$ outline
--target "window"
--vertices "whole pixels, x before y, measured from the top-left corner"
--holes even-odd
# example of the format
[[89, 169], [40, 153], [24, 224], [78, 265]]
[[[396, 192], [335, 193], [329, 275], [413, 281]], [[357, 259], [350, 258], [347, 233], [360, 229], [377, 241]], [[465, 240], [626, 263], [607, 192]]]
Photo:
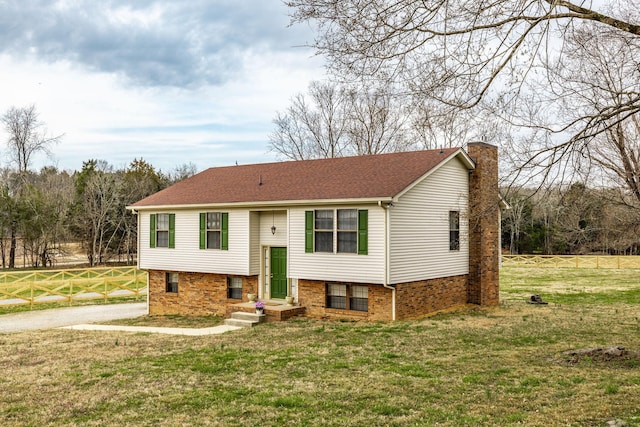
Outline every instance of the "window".
[[460, 250], [460, 236], [459, 211], [449, 211], [449, 242], [450, 250], [455, 251]]
[[228, 299], [242, 299], [242, 278], [238, 277], [228, 277]]
[[356, 253], [365, 256], [368, 252], [368, 210], [347, 209], [325, 210], [305, 211], [305, 252], [310, 253], [314, 252], [341, 253]]
[[361, 285], [353, 285], [334, 283], [327, 283], [327, 308], [340, 309], [367, 312], [368, 310], [368, 287]]
[[206, 249], [220, 249], [221, 237], [221, 227], [220, 212], [210, 212], [206, 214]]
[[158, 247], [169, 247], [169, 214], [157, 214], [156, 245]]
[[166, 273], [166, 292], [171, 293], [178, 293], [178, 284], [179, 274], [177, 273]]
[[220, 212], [208, 212], [200, 214], [200, 249], [213, 249], [228, 250], [228, 213]]
[[338, 239], [337, 248], [337, 252], [356, 253], [357, 251], [357, 231], [358, 233], [357, 219], [358, 213], [356, 209], [343, 209], [337, 211], [338, 216], [337, 221], [337, 235]]
[[333, 252], [333, 218], [334, 210], [317, 210], [315, 213], [315, 252]]
[[175, 214], [162, 213], [158, 214], [150, 214], [150, 247], [153, 248], [157, 247], [168, 248], [175, 248]]
[[346, 309], [346, 290], [347, 286], [343, 284], [338, 284], [332, 283], [327, 285], [327, 307], [330, 308], [342, 309]]
[[350, 309], [358, 311], [368, 311], [368, 286], [354, 286], [356, 285], [350, 287]]

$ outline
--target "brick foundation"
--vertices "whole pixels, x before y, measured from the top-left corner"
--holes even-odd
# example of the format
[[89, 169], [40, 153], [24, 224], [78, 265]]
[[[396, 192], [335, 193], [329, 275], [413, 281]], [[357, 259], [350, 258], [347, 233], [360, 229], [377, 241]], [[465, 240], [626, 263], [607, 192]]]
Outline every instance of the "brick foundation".
[[368, 285], [368, 311], [366, 312], [328, 308], [326, 306], [326, 282], [298, 279], [298, 303], [306, 308], [305, 316], [313, 318], [342, 319], [354, 320], [385, 321], [392, 320], [392, 291], [380, 285]]
[[[179, 272], [178, 293], [172, 293], [166, 292], [166, 271], [151, 270], [149, 274], [149, 315], [163, 315], [174, 314], [198, 316], [207, 315], [213, 315], [226, 316], [228, 305], [237, 303], [241, 300], [227, 298], [227, 275], [204, 273], [197, 273]], [[247, 300], [247, 293], [257, 293], [258, 285], [258, 276], [253, 276], [242, 277], [242, 302]]]
[[467, 283], [468, 279], [467, 275], [461, 275], [435, 279], [400, 284], [396, 285], [396, 320], [402, 320], [413, 319], [423, 317], [428, 314], [458, 306], [462, 306], [466, 304], [467, 300]]
[[[434, 312], [466, 304], [467, 300], [467, 275], [462, 275], [394, 285], [396, 289], [396, 319], [401, 320], [419, 318]], [[335, 309], [326, 307], [326, 281], [300, 280], [298, 282], [298, 299], [300, 304], [306, 308], [306, 316], [313, 318], [342, 319], [376, 321], [387, 321], [392, 320], [392, 291], [379, 284], [368, 284], [368, 312]]]

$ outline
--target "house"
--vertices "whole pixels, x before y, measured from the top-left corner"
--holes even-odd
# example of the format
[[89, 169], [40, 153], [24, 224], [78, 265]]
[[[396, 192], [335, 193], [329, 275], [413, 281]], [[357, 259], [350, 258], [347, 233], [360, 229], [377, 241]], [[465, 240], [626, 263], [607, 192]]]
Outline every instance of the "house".
[[149, 272], [149, 314], [225, 315], [252, 292], [263, 300], [282, 300], [291, 295], [307, 317], [373, 320], [415, 319], [429, 313], [469, 303], [498, 305], [499, 211], [497, 147], [483, 143], [471, 143], [467, 149], [452, 148], [340, 158], [258, 164], [211, 168], [129, 206], [138, 216], [138, 267]]

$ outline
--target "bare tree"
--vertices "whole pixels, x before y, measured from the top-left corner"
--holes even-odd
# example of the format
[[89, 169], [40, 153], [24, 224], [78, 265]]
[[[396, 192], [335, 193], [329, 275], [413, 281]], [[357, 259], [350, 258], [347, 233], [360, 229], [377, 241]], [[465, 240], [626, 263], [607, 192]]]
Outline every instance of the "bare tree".
[[278, 113], [274, 121], [276, 129], [270, 136], [270, 142], [271, 150], [289, 159], [300, 160], [315, 158], [330, 158], [343, 156], [347, 130], [346, 113], [347, 96], [345, 91], [332, 84], [317, 82], [311, 82], [308, 92], [309, 100], [302, 94], [296, 95], [285, 113]]
[[49, 147], [61, 139], [62, 135], [53, 137], [48, 135], [43, 123], [40, 120], [34, 104], [30, 106], [21, 108], [13, 107], [9, 108], [1, 119], [9, 136], [7, 142], [12, 161], [16, 164], [19, 173], [24, 173], [29, 169], [34, 155], [41, 152], [49, 154]]
[[406, 150], [417, 145], [409, 135], [411, 123], [411, 111], [404, 103], [385, 89], [342, 85], [335, 83], [312, 82], [309, 87], [308, 96], [301, 94], [296, 95], [285, 113], [278, 113], [274, 122], [276, 129], [270, 136], [270, 145], [272, 150], [286, 158], [297, 160], [316, 158], [327, 158], [351, 155], [363, 155]]
[[[312, 46], [328, 58], [330, 67], [339, 78], [366, 78], [398, 85], [418, 103], [424, 103], [431, 115], [444, 119], [466, 109], [474, 115], [486, 114], [501, 118], [504, 124], [518, 127], [510, 133], [518, 144], [513, 146], [527, 156], [512, 158], [527, 170], [538, 173], [541, 179], [549, 179], [583, 166], [576, 157], [587, 153], [594, 139], [640, 111], [640, 71], [634, 58], [640, 57], [637, 48], [640, 37], [639, 0], [599, 2], [593, 8], [581, 1], [535, 0], [524, 2], [501, 0], [490, 2], [471, 0], [289, 0], [285, 3], [292, 8], [292, 22], [310, 22], [317, 25], [318, 35]], [[627, 45], [630, 52], [625, 68], [632, 70], [626, 81], [633, 82], [618, 99], [600, 97], [597, 110], [586, 109], [573, 80], [574, 74], [560, 72], [565, 60], [570, 55], [587, 59], [592, 50], [606, 47], [613, 38]], [[581, 45], [576, 37], [578, 30], [599, 34], [599, 38], [585, 39]]]
[[[13, 194], [9, 194], [19, 205], [23, 196], [26, 185], [27, 173], [34, 155], [41, 152], [49, 153], [49, 146], [59, 141], [62, 136], [50, 137], [46, 136], [44, 125], [39, 119], [35, 106], [31, 106], [22, 108], [12, 107], [2, 116], [1, 120], [8, 135], [7, 144], [12, 162], [16, 163], [19, 180]], [[17, 221], [11, 221], [9, 230], [10, 238], [9, 267], [14, 268], [15, 260], [17, 241]]]

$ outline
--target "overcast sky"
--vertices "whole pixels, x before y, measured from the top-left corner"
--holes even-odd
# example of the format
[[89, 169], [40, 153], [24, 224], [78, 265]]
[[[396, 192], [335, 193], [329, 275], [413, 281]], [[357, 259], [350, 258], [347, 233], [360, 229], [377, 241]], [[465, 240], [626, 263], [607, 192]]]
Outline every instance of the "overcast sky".
[[[78, 170], [87, 159], [105, 160], [117, 167], [125, 166], [135, 158], [142, 158], [166, 172], [191, 161], [200, 170], [213, 166], [274, 161], [274, 155], [268, 152], [268, 135], [273, 129], [272, 118], [286, 108], [292, 95], [305, 91], [310, 80], [323, 78], [322, 60], [301, 45], [313, 41], [313, 30], [304, 26], [288, 27], [287, 8], [278, 0], [99, 0], [2, 0], [0, 6], [0, 113], [4, 114], [10, 106], [22, 107], [34, 104], [51, 135], [64, 134], [62, 142], [52, 148], [53, 158], [35, 160], [34, 169], [50, 163], [62, 169]], [[0, 150], [3, 165], [7, 165], [6, 134], [2, 128]]]

